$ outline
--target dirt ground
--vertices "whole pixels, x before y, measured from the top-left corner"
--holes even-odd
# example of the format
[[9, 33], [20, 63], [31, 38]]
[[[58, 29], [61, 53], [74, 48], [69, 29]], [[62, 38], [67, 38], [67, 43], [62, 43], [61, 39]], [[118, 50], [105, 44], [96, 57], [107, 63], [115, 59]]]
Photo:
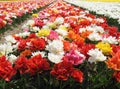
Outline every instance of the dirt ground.
[[16, 34], [24, 31], [22, 31], [22, 26], [26, 23], [28, 23], [26, 22], [32, 18], [28, 18], [28, 19], [23, 22], [24, 23], [19, 24], [15, 27], [11, 26], [12, 30], [8, 30], [2, 34], [0, 34], [0, 44], [3, 43], [4, 43], [5, 39], [6, 36]]

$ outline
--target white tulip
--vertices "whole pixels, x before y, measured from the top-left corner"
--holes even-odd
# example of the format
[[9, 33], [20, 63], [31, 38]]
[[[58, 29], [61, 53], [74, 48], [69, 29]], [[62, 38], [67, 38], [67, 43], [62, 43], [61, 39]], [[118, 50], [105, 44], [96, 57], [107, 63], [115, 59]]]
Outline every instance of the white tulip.
[[116, 37], [109, 36], [109, 37], [106, 38], [106, 37], [101, 40], [104, 42], [106, 42], [110, 44], [118, 44], [118, 39], [117, 41]]
[[6, 41], [12, 43], [16, 43], [17, 41], [12, 37], [14, 36], [8, 35], [10, 36], [6, 36], [5, 39]]
[[53, 40], [51, 43], [50, 41], [46, 47], [46, 51], [47, 50], [52, 53], [57, 54], [58, 54], [64, 51], [63, 48], [63, 42], [60, 40]]
[[101, 35], [97, 34], [99, 33], [94, 32], [88, 36], [89, 40], [94, 41], [100, 41], [102, 39]]
[[64, 18], [62, 17], [58, 17], [60, 18], [56, 18], [55, 23], [60, 24], [62, 24], [64, 22]]
[[8, 61], [12, 63], [13, 65], [16, 60], [18, 58], [14, 55], [12, 54], [8, 56]]
[[61, 62], [63, 57], [63, 53], [57, 54], [52, 53], [48, 53], [48, 58], [51, 62], [56, 63], [57, 63]]
[[103, 55], [102, 51], [101, 51], [98, 49], [92, 49], [88, 51], [88, 55], [90, 56], [88, 60], [90, 63], [96, 62], [99, 61], [105, 61], [106, 60], [106, 56]]

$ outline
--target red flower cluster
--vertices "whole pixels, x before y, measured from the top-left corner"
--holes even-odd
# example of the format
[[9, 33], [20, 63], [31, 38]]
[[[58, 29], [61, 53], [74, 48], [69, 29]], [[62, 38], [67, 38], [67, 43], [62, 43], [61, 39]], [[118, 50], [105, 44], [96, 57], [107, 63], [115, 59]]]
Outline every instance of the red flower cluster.
[[28, 37], [29, 38], [36, 38], [37, 37], [35, 33], [31, 33]]
[[72, 64], [69, 62], [64, 61], [60, 63], [54, 65], [54, 67], [51, 72], [51, 74], [55, 77], [60, 80], [64, 80], [64, 81], [68, 80], [68, 78], [72, 76], [74, 79], [81, 83], [83, 80], [83, 75], [81, 71], [74, 69]]
[[15, 75], [16, 72], [14, 68], [13, 68], [11, 63], [7, 60], [6, 61], [6, 57], [5, 56], [1, 56], [3, 57], [0, 57], [0, 78], [2, 78], [6, 80], [6, 81], [10, 81], [10, 80], [13, 75]]
[[115, 46], [117, 45], [111, 45], [112, 47], [113, 53], [117, 53], [120, 49], [120, 45]]
[[107, 33], [108, 31], [109, 35], [114, 36], [117, 38], [119, 38], [120, 34], [120, 32], [119, 32], [117, 27], [111, 26], [107, 25], [109, 24], [104, 23], [99, 25], [102, 26], [106, 31]]
[[120, 82], [120, 71], [116, 72], [115, 72], [113, 76], [115, 77], [118, 82]]
[[46, 44], [45, 40], [41, 38], [37, 38], [35, 39], [31, 39], [30, 44], [30, 50], [34, 51], [37, 50], [43, 50], [45, 48]]
[[85, 27], [91, 24], [91, 22], [87, 19], [81, 19], [79, 24], [83, 27]]
[[6, 25], [5, 21], [0, 18], [0, 28], [4, 27]]
[[36, 73], [41, 73], [46, 70], [49, 70], [50, 69], [50, 65], [45, 58], [44, 60], [40, 54], [35, 56], [34, 56], [28, 60], [27, 58], [23, 57], [18, 58], [16, 62], [15, 63], [15, 69], [20, 71], [20, 74], [24, 74], [28, 73], [29, 75], [29, 72], [32, 76], [33, 75]]
[[35, 21], [35, 26], [42, 27], [44, 24], [43, 20], [37, 19]]
[[83, 73], [82, 72], [78, 70], [74, 70], [71, 76], [77, 81], [81, 83], [82, 83], [83, 79]]
[[95, 45], [91, 44], [87, 44], [83, 45], [83, 46], [79, 48], [80, 52], [86, 56], [88, 59], [89, 55], [87, 53], [88, 51], [95, 48]]
[[[30, 34], [32, 35], [28, 36], [28, 38], [24, 40], [25, 39], [20, 40], [18, 46], [18, 50], [21, 50], [19, 51], [24, 50], [27, 48], [30, 48], [31, 51], [42, 50], [45, 48], [46, 44], [45, 40], [42, 38], [37, 38], [35, 34]], [[28, 46], [27, 43], [30, 43]]]
[[26, 46], [27, 41], [25, 40], [20, 40], [18, 46], [18, 50], [24, 50], [25, 49], [27, 45]]
[[64, 80], [64, 81], [68, 79], [68, 77], [70, 77], [74, 69], [72, 64], [68, 62], [64, 61], [60, 63], [54, 65], [54, 67], [51, 72], [51, 74], [57, 78], [57, 79]]
[[28, 59], [24, 57], [19, 57], [15, 63], [15, 69], [20, 71], [20, 74], [24, 74], [28, 72], [28, 66], [27, 68]]
[[42, 73], [42, 72], [50, 69], [50, 65], [45, 58], [44, 60], [40, 54], [38, 55], [37, 55], [33, 57], [30, 59], [29, 58], [28, 65], [29, 72], [33, 75], [36, 73]]
[[22, 38], [19, 36], [13, 35], [14, 39], [18, 41], [20, 41]]

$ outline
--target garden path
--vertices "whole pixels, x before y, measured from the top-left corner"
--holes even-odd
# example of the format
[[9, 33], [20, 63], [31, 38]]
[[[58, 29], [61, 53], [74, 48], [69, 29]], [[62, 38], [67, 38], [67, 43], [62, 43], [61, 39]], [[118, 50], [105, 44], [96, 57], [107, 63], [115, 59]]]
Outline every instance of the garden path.
[[15, 26], [11, 26], [11, 29], [13, 30], [8, 30], [5, 32], [1, 34], [0, 35], [0, 44], [4, 42], [5, 41], [5, 37], [9, 35], [18, 34], [16, 33], [24, 32], [22, 30], [22, 26], [29, 20], [33, 17], [29, 17], [31, 18], [27, 18], [27, 20], [26, 20], [20, 24], [18, 24]]
[[[30, 17], [25, 20], [25, 21], [20, 24], [16, 25], [16, 28], [15, 26], [11, 26], [12, 30], [8, 30], [5, 32], [1, 34], [0, 35], [0, 44], [4, 42], [5, 41], [5, 37], [9, 35], [18, 34], [16, 33], [24, 32], [22, 31], [22, 27], [26, 22], [27, 24], [27, 21], [32, 19], [32, 16], [30, 16]], [[41, 9], [42, 10], [52, 4], [58, 0], [56, 0], [50, 4], [46, 6]], [[36, 14], [37, 14], [37, 13], [36, 12]]]

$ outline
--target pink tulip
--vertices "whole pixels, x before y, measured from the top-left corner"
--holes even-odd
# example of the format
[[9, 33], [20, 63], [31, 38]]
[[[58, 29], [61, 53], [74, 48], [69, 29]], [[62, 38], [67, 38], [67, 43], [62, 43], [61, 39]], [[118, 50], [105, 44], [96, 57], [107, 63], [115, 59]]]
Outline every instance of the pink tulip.
[[63, 60], [71, 63], [74, 65], [78, 65], [82, 63], [83, 63], [84, 59], [85, 61], [85, 56], [79, 52], [75, 50], [71, 50], [70, 52], [66, 54], [63, 58]]
[[55, 31], [51, 30], [50, 33], [50, 34], [47, 38], [51, 40], [55, 40], [58, 39], [58, 33]]

